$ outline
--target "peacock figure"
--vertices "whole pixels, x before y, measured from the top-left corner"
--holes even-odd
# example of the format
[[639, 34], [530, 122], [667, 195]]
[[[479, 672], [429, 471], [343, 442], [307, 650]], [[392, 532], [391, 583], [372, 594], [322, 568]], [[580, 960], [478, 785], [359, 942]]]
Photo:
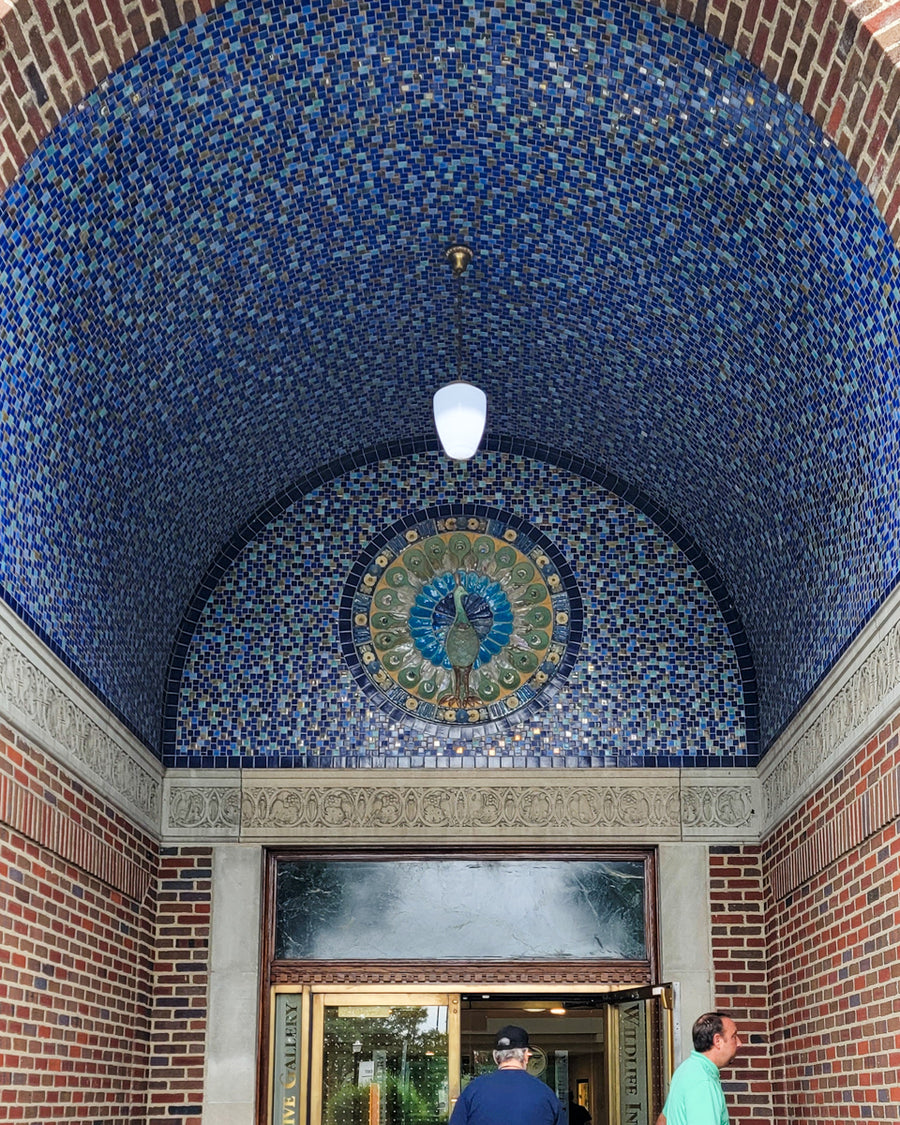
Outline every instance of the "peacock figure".
[[439, 700], [440, 706], [464, 708], [478, 705], [480, 701], [478, 697], [470, 693], [469, 680], [471, 670], [478, 656], [481, 642], [478, 632], [467, 616], [464, 604], [465, 590], [458, 578], [453, 594], [455, 613], [454, 619], [447, 629], [444, 641], [444, 649], [451, 666], [453, 681], [453, 690]]

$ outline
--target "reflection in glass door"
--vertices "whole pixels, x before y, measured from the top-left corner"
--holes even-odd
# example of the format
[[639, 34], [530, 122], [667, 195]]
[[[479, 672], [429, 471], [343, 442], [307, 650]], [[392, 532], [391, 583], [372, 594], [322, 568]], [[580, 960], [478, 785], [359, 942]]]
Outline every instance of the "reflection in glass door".
[[443, 1125], [449, 1115], [452, 1100], [458, 1095], [458, 1002], [444, 994], [396, 995], [314, 995], [310, 1125]]
[[533, 1051], [528, 1070], [554, 1089], [567, 1108], [568, 1125], [583, 1119], [578, 1106], [589, 1113], [594, 1125], [654, 1125], [674, 1066], [673, 989], [668, 985], [640, 986], [613, 992], [600, 987], [582, 992], [516, 993], [505, 990], [445, 993], [412, 987], [403, 992], [367, 992], [353, 986], [282, 986], [274, 991], [267, 1121], [272, 1125], [445, 1125], [462, 1085], [494, 1068], [492, 1050], [498, 1028], [510, 1023], [528, 1028]]

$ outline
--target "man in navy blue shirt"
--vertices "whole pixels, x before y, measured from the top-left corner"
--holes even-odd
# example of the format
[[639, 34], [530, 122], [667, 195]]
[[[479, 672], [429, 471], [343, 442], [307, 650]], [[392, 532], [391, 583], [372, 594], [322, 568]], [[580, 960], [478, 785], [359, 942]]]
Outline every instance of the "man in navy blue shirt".
[[530, 1054], [528, 1034], [523, 1028], [511, 1025], [501, 1029], [497, 1034], [493, 1056], [498, 1068], [495, 1072], [475, 1078], [464, 1089], [454, 1108], [449, 1125], [560, 1125], [565, 1119], [563, 1106], [551, 1088], [527, 1072], [527, 1064]]

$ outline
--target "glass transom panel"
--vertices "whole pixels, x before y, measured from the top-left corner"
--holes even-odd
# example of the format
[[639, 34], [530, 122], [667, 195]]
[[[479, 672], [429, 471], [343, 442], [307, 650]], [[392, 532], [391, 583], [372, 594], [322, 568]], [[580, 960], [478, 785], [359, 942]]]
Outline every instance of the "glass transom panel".
[[292, 860], [279, 862], [277, 873], [275, 955], [278, 960], [439, 959], [642, 960], [647, 957], [644, 863], [640, 860], [444, 859], [408, 859], [387, 861]]

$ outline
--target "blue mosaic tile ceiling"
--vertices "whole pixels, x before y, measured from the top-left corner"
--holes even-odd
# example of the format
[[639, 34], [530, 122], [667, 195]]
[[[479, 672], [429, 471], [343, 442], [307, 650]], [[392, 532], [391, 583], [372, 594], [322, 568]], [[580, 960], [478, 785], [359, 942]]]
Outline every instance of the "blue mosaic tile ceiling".
[[[476, 248], [465, 283], [466, 369], [489, 395], [488, 442], [531, 442], [543, 461], [575, 457], [614, 473], [648, 496], [701, 547], [738, 608], [755, 661], [764, 747], [893, 585], [898, 573], [898, 256], [877, 213], [847, 164], [805, 117], [742, 58], [650, 6], [624, 4], [352, 6], [242, 0], [203, 18], [142, 53], [68, 115], [5, 194], [0, 207], [0, 430], [3, 474], [0, 579], [6, 597], [154, 747], [158, 745], [167, 664], [183, 613], [224, 544], [272, 497], [331, 462], [362, 466], [381, 445], [409, 458], [395, 478], [401, 495], [419, 470], [412, 452], [431, 441], [430, 394], [455, 368], [451, 284], [442, 252], [457, 239]], [[482, 501], [476, 460], [466, 500]]]

